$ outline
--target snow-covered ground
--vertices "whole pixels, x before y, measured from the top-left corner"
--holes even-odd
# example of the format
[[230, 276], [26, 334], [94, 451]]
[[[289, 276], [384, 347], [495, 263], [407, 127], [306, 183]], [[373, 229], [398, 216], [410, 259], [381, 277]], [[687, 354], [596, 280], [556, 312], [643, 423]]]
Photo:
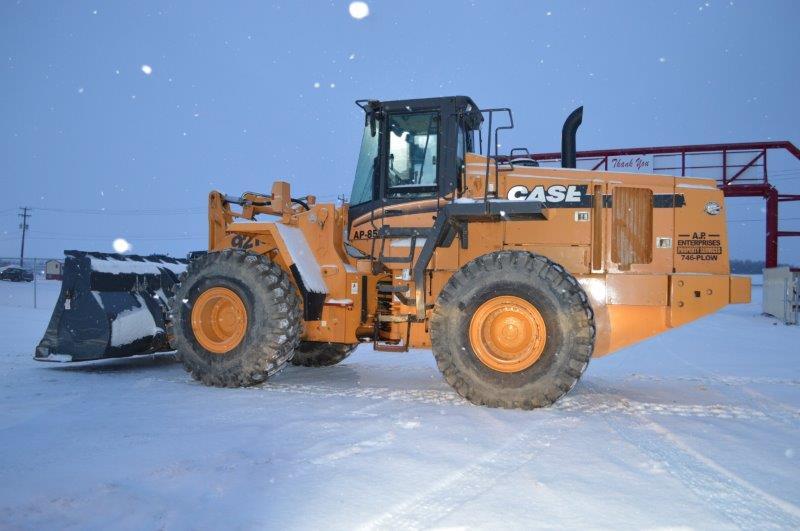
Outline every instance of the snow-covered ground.
[[592, 363], [580, 384], [554, 408], [530, 412], [494, 410], [466, 404], [442, 381], [429, 352], [377, 353], [365, 345], [341, 365], [324, 369], [290, 368], [265, 386], [247, 389], [212, 389], [193, 382], [169, 354], [75, 365], [40, 364], [31, 359], [59, 289], [58, 282], [39, 283], [39, 309], [32, 309], [32, 284], [0, 284], [0, 528], [315, 528], [670, 528], [799, 528], [800, 517], [800, 330], [760, 316], [760, 288], [756, 288], [753, 305], [731, 306], [717, 314]]

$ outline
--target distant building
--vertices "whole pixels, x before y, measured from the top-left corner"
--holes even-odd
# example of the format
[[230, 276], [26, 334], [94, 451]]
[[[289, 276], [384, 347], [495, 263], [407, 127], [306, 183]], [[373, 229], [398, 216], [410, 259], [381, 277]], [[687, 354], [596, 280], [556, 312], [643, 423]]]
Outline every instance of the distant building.
[[45, 263], [45, 273], [46, 279], [51, 280], [63, 280], [63, 263], [58, 260], [53, 259], [49, 260]]

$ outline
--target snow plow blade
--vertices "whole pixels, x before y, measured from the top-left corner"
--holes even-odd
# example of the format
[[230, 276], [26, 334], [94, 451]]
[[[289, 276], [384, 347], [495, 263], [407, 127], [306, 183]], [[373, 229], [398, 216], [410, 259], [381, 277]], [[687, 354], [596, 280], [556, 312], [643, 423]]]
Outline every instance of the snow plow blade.
[[76, 251], [65, 251], [62, 287], [47, 329], [35, 352], [34, 359], [41, 361], [73, 362], [123, 357], [170, 350], [165, 324], [168, 317], [168, 300], [173, 296], [181, 274], [189, 261], [160, 255], [142, 256]]

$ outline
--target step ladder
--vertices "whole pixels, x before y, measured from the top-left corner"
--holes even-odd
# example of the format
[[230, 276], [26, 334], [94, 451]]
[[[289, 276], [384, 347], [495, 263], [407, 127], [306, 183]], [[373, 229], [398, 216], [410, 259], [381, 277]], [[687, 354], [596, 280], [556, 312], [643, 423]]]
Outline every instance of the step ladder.
[[[412, 264], [417, 245], [417, 238], [427, 238], [431, 233], [432, 228], [418, 227], [393, 227], [386, 225], [379, 227], [377, 237], [380, 241], [380, 246], [377, 261], [382, 264]], [[387, 240], [396, 240], [399, 239], [410, 239], [408, 255], [396, 257], [385, 255], [386, 243]]]
[[[405, 305], [408, 301], [405, 295], [409, 289], [409, 285], [397, 285], [386, 282], [379, 282], [377, 286], [378, 300], [374, 324], [373, 347], [375, 351], [400, 352], [405, 352], [409, 350], [410, 329], [413, 318], [413, 314], [399, 314], [394, 311], [396, 305], [395, 298]], [[388, 339], [394, 325], [400, 326], [403, 331], [401, 339], [396, 341]]]

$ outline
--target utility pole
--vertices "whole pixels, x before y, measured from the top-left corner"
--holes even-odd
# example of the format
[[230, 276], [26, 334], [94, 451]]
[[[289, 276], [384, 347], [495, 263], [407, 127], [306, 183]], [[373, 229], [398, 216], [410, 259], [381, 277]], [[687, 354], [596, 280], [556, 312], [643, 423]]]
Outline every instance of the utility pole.
[[27, 221], [31, 214], [29, 213], [30, 207], [19, 207], [22, 212], [17, 215], [23, 220], [20, 224], [20, 228], [22, 229], [21, 250], [20, 255], [20, 267], [23, 267], [24, 254], [26, 233], [29, 227]]

